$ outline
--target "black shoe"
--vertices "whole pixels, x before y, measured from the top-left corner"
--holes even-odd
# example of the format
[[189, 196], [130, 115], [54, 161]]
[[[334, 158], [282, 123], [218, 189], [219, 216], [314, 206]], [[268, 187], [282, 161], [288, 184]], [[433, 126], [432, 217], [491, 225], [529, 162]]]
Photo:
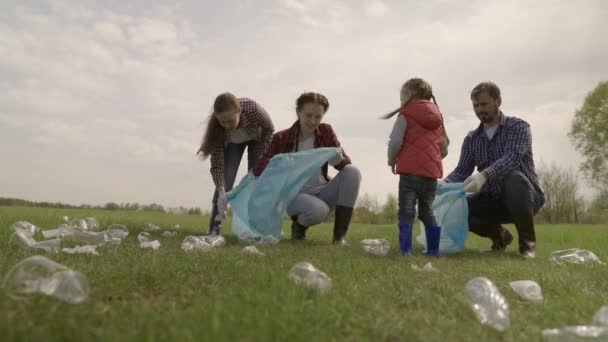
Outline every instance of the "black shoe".
[[335, 209], [335, 216], [333, 238], [333, 243], [338, 244], [346, 244], [344, 239], [349, 227], [353, 212], [353, 208], [338, 205]]
[[520, 256], [523, 258], [530, 259], [536, 258], [536, 255], [534, 250], [526, 250], [528, 251], [520, 252]]
[[219, 224], [215, 224], [209, 227], [207, 235], [214, 236], [219, 235], [220, 233], [220, 226]]
[[297, 216], [295, 216], [290, 219], [292, 219], [291, 232], [291, 239], [294, 240], [305, 240], [307, 227], [302, 225], [298, 223], [297, 218]]
[[504, 251], [507, 247], [507, 246], [511, 244], [513, 240], [513, 238], [512, 234], [508, 230], [501, 226], [500, 229], [501, 229], [498, 238], [492, 239], [492, 243], [491, 250], [494, 251]]
[[520, 256], [524, 258], [534, 258], [536, 257], [535, 250], [535, 242], [523, 242], [525, 243], [520, 243], [519, 252]]

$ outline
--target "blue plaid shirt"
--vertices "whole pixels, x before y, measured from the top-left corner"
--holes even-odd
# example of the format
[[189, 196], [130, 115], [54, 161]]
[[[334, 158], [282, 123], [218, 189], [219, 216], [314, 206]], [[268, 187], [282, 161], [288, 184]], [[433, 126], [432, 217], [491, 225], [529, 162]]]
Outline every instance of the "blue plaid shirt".
[[476, 167], [478, 172], [485, 171], [489, 178], [480, 191], [495, 198], [500, 198], [504, 176], [515, 170], [521, 171], [529, 180], [538, 194], [537, 198], [540, 203], [536, 203], [539, 207], [544, 204], [545, 198], [539, 184], [534, 165], [532, 149], [532, 142], [530, 126], [526, 121], [513, 117], [506, 116], [501, 112], [500, 123], [491, 140], [485, 135], [483, 124], [468, 134], [464, 140], [458, 165], [454, 171], [444, 180], [448, 182], [462, 182], [471, 175]]

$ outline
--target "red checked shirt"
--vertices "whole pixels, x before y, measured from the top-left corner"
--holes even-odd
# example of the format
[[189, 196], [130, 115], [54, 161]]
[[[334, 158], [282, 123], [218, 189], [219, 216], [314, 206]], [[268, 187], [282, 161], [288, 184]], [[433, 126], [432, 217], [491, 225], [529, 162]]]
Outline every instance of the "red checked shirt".
[[[241, 109], [240, 120], [237, 128], [244, 128], [252, 140], [259, 141], [264, 144], [264, 149], [266, 149], [272, 138], [274, 131], [274, 126], [268, 114], [264, 108], [253, 100], [246, 98], [239, 99]], [[211, 167], [210, 171], [216, 188], [224, 188], [224, 155], [225, 147], [228, 142], [224, 133], [221, 139], [224, 139], [216, 145], [216, 149], [211, 152]]]
[[[255, 176], [260, 176], [267, 165], [274, 155], [282, 153], [286, 153], [297, 152], [299, 131], [299, 122], [296, 121], [290, 128], [279, 132], [273, 135], [271, 143], [266, 149], [264, 153], [252, 171]], [[318, 128], [314, 131], [314, 148], [329, 147], [340, 147], [340, 143], [330, 124], [321, 123]], [[352, 163], [350, 159], [344, 151], [342, 161], [334, 166], [335, 169], [340, 170], [345, 166]], [[328, 162], [321, 167], [323, 177], [329, 182], [328, 169]]]

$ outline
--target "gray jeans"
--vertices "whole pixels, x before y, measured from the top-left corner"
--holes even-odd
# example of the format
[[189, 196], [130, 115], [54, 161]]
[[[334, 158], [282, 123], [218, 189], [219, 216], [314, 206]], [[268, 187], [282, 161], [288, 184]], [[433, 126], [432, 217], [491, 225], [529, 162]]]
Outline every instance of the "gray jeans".
[[[263, 152], [263, 146], [262, 142], [252, 140], [241, 143], [228, 143], [225, 148], [224, 153], [224, 182], [226, 192], [231, 191], [234, 185], [240, 163], [246, 148], [248, 152], [248, 170], [254, 167]], [[210, 218], [209, 225], [210, 229], [215, 223], [214, 219], [218, 213], [217, 203], [218, 195], [217, 189], [214, 193], [212, 201], [212, 212]]]
[[351, 164], [349, 164], [339, 171], [337, 175], [315, 195], [305, 194], [298, 194], [286, 208], [287, 214], [291, 217], [297, 216], [298, 223], [307, 227], [321, 223], [328, 215], [331, 209], [337, 205], [353, 208], [355, 204], [358, 194], [361, 180], [361, 174], [358, 168]]

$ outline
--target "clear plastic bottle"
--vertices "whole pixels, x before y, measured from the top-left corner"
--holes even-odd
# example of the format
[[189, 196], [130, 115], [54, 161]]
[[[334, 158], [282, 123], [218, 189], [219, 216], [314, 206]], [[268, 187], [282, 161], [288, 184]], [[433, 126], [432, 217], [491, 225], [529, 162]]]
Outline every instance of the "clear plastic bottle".
[[322, 293], [326, 293], [330, 291], [332, 286], [332, 279], [326, 274], [307, 262], [299, 262], [292, 267], [288, 275], [288, 276], [295, 284], [300, 285], [313, 290], [318, 290]]
[[477, 317], [483, 324], [487, 324], [499, 331], [505, 331], [510, 327], [509, 310], [509, 306], [505, 298], [489, 278], [481, 277], [477, 277], [472, 279], [466, 284], [465, 293]]
[[16, 299], [22, 299], [35, 294], [42, 294], [52, 296], [69, 303], [79, 303], [85, 300], [89, 293], [89, 286], [88, 279], [80, 272], [74, 271], [43, 256], [33, 256], [21, 261], [11, 268], [5, 277], [3, 283], [4, 290], [9, 297]]
[[365, 239], [361, 241], [361, 245], [364, 250], [372, 254], [381, 256], [385, 256], [389, 253], [390, 249], [390, 244], [388, 240], [384, 239]]

